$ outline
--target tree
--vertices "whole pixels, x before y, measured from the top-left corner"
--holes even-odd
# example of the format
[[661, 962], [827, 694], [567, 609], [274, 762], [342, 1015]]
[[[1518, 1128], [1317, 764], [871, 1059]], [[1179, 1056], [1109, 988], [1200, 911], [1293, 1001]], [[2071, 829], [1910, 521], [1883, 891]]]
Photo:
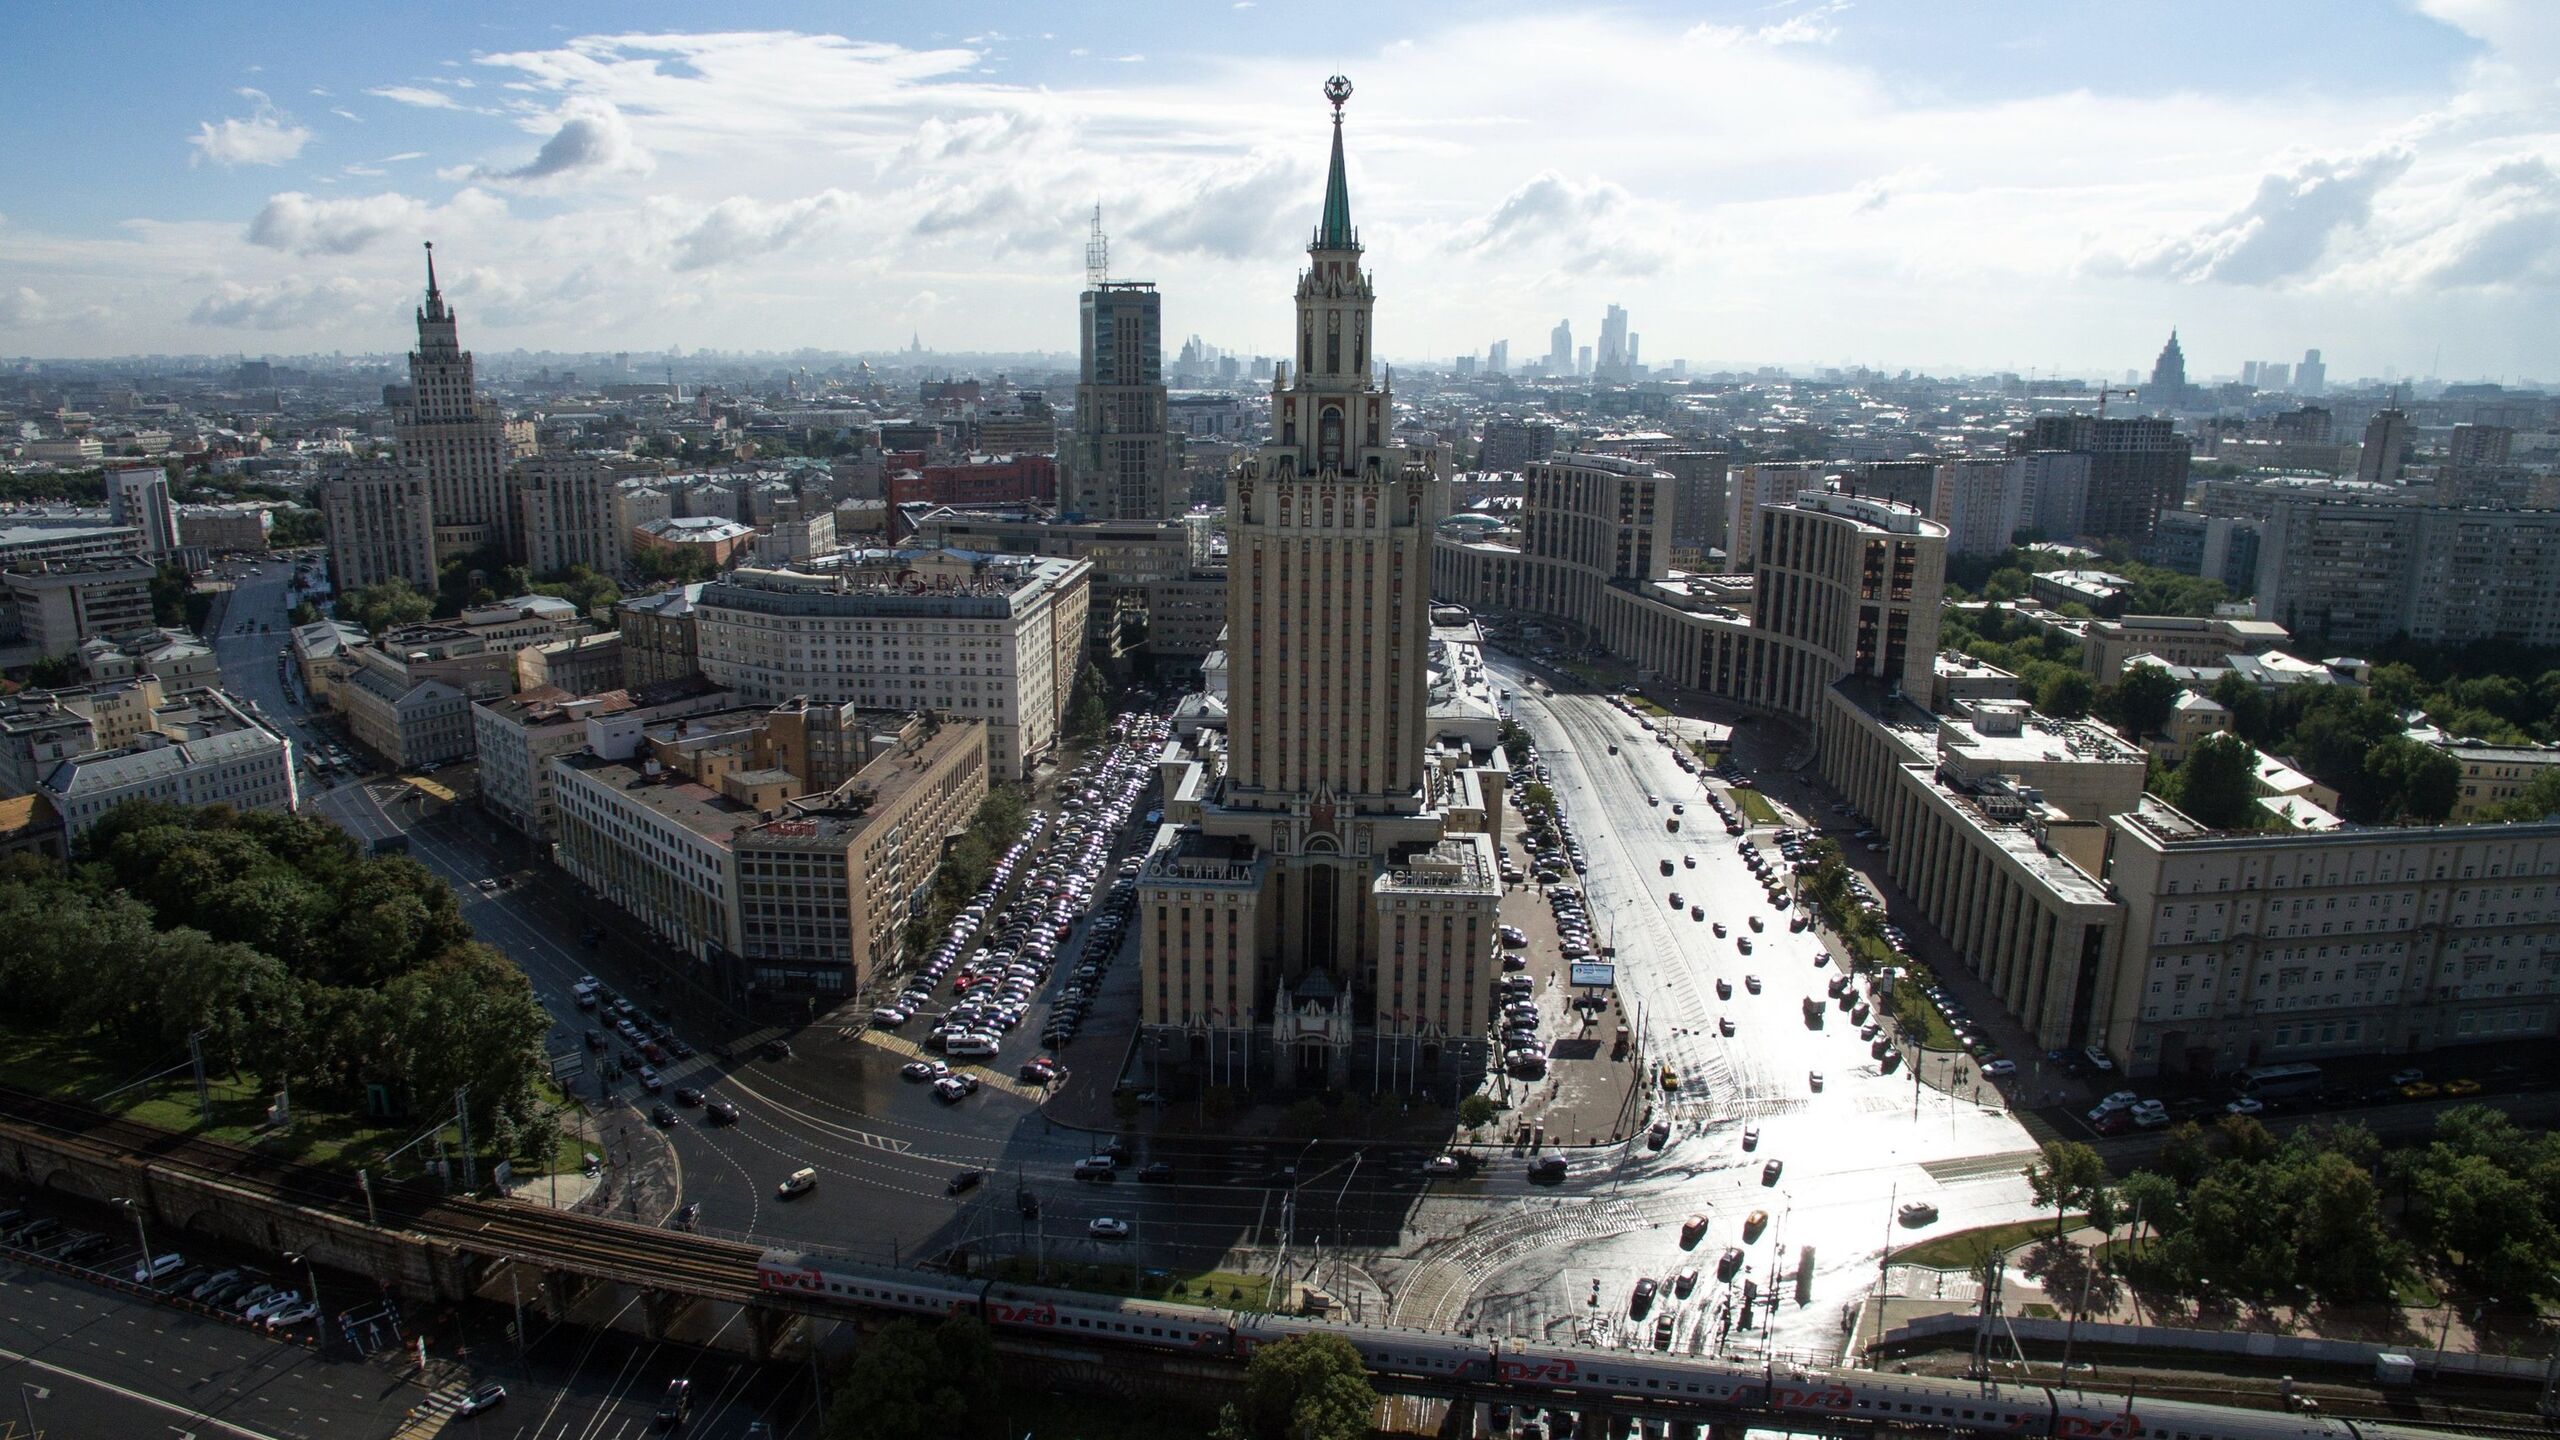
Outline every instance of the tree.
[[376, 635], [396, 626], [419, 623], [429, 618], [434, 610], [434, 602], [404, 578], [393, 577], [340, 598], [337, 604], [338, 614]]
[[2462, 776], [2461, 764], [2446, 752], [2401, 736], [2392, 736], [2369, 748], [2361, 765], [2374, 821], [2382, 823], [2440, 824], [2451, 814], [2459, 798]]
[[193, 589], [192, 577], [184, 565], [170, 563], [160, 565], [155, 571], [149, 587], [154, 623], [167, 628], [187, 624], [187, 600]]
[[2095, 697], [2095, 685], [2082, 671], [2057, 668], [2038, 683], [2033, 707], [2040, 713], [2059, 719], [2071, 719], [2086, 716]]
[[1498, 1108], [1490, 1098], [1480, 1093], [1473, 1093], [1461, 1101], [1457, 1109], [1457, 1118], [1460, 1125], [1470, 1131], [1477, 1131], [1494, 1122], [1498, 1117]]
[[2028, 1165], [2023, 1172], [2030, 1184], [2034, 1206], [2056, 1210], [2055, 1239], [2062, 1237], [2071, 1210], [2087, 1208], [2093, 1196], [2107, 1186], [2109, 1177], [2104, 1162], [2089, 1145], [2071, 1141], [2046, 1142], [2039, 1160]]
[[2192, 1185], [2210, 1169], [2215, 1159], [2202, 1129], [2193, 1119], [2174, 1124], [2163, 1133], [2160, 1149], [2156, 1158], [2159, 1171], [2183, 1187]]
[[551, 596], [571, 601], [582, 617], [612, 623], [614, 606], [620, 602], [622, 593], [614, 580], [583, 565], [574, 565], [566, 569], [543, 577], [532, 585], [530, 593]]
[[1111, 710], [1105, 695], [1105, 684], [1098, 668], [1088, 659], [1079, 671], [1072, 688], [1066, 721], [1066, 732], [1075, 739], [1090, 742], [1101, 739], [1110, 728]]
[[2136, 741], [2165, 729], [2183, 689], [2164, 667], [2146, 664], [2129, 666], [2105, 697], [2105, 710], [2127, 736]]
[[2182, 1212], [2182, 1186], [2168, 1174], [2141, 1169], [2130, 1174], [2117, 1189], [2118, 1201], [2128, 1220], [2140, 1228], [2161, 1234], [2177, 1228]]
[[1341, 1336], [1320, 1332], [1295, 1335], [1255, 1351], [1249, 1363], [1238, 1413], [1240, 1433], [1251, 1440], [1366, 1440], [1378, 1400], [1358, 1352]]
[[893, 1321], [870, 1334], [839, 1371], [823, 1432], [825, 1440], [947, 1440], [948, 1436], [976, 1434], [988, 1421], [996, 1389], [993, 1346], [983, 1325], [971, 1317], [953, 1316], [931, 1327], [914, 1320]]
[[2215, 829], [2253, 829], [2259, 812], [2254, 802], [2258, 755], [2255, 747], [2232, 733], [2204, 736], [2189, 753], [2177, 772], [2176, 801], [2180, 809], [2202, 824]]
[[2517, 796], [2489, 811], [2483, 818], [2491, 820], [2534, 820], [2560, 812], [2560, 767], [2543, 767]]

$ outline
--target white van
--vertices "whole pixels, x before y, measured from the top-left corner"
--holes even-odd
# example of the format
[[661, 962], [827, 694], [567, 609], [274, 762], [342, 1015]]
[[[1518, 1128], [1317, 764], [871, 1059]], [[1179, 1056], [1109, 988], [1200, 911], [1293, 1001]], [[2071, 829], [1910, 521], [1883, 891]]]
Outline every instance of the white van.
[[172, 1252], [151, 1258], [134, 1272], [133, 1280], [137, 1284], [150, 1284], [180, 1269], [184, 1264], [182, 1255]]
[[995, 1037], [982, 1033], [970, 1032], [948, 1036], [945, 1045], [945, 1053], [957, 1057], [982, 1057], [994, 1055], [999, 1050]]
[[818, 1177], [814, 1168], [804, 1167], [793, 1173], [777, 1186], [777, 1198], [787, 1198], [805, 1193], [815, 1187]]

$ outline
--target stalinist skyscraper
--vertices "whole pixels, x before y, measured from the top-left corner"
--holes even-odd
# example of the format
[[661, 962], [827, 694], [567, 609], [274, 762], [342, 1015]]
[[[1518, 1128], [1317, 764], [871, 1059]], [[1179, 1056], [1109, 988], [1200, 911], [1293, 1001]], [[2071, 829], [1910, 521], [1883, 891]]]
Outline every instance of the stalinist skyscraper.
[[394, 439], [402, 463], [423, 472], [427, 480], [437, 560], [492, 544], [514, 549], [506, 473], [507, 456], [503, 416], [476, 392], [473, 356], [458, 345], [457, 318], [438, 289], [430, 243], [427, 248], [427, 288], [424, 303], [416, 313], [418, 345], [408, 356], [411, 380], [404, 394], [393, 394]]
[[1199, 774], [1180, 795], [1140, 881], [1146, 1022], [1165, 1056], [1202, 1062], [1210, 1083], [1351, 1083], [1356, 1070], [1376, 1086], [1442, 1086], [1481, 1066], [1492, 988], [1499, 871], [1484, 827], [1502, 792], [1494, 758], [1435, 742], [1429, 723], [1434, 648], [1429, 601], [1430, 542], [1447, 504], [1444, 481], [1394, 441], [1392, 398], [1373, 366], [1373, 291], [1350, 212], [1341, 123], [1350, 84], [1338, 76], [1326, 85], [1335, 123], [1325, 200], [1296, 293], [1296, 369], [1275, 372], [1270, 441], [1229, 480], [1228, 692], [1223, 752], [1212, 737], [1194, 748]]

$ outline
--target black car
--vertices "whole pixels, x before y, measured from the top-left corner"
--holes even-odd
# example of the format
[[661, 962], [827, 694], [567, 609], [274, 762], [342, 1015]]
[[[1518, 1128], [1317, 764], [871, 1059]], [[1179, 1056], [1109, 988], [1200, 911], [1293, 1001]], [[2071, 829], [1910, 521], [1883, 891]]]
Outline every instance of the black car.
[[653, 1122], [662, 1128], [671, 1128], [680, 1124], [680, 1118], [670, 1106], [662, 1102], [652, 1106], [651, 1117]]
[[792, 1047], [787, 1040], [777, 1037], [765, 1042], [760, 1050], [765, 1059], [778, 1061], [790, 1058], [793, 1053]]
[[584, 1033], [584, 1042], [587, 1049], [596, 1052], [604, 1051], [606, 1042], [601, 1032], [595, 1029], [587, 1029]]
[[1568, 1169], [1567, 1161], [1561, 1156], [1548, 1154], [1532, 1162], [1528, 1170], [1528, 1178], [1535, 1183], [1561, 1183], [1566, 1177]]
[[962, 1194], [977, 1188], [986, 1178], [986, 1172], [978, 1169], [962, 1170], [951, 1177], [946, 1186], [947, 1193], [955, 1195]]
[[1174, 1168], [1170, 1162], [1156, 1161], [1147, 1165], [1140, 1170], [1138, 1177], [1141, 1182], [1152, 1183], [1162, 1183], [1171, 1181], [1174, 1177]]
[[677, 1088], [673, 1095], [677, 1103], [688, 1106], [702, 1105], [705, 1097], [699, 1089], [690, 1086]]

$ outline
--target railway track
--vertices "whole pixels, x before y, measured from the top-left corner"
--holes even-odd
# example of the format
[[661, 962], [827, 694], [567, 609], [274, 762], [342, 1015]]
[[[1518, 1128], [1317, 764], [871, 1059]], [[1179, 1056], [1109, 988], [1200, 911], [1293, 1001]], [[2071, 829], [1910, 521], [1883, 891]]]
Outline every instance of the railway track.
[[37, 1131], [51, 1143], [112, 1164], [138, 1160], [343, 1218], [444, 1241], [466, 1251], [718, 1299], [744, 1300], [757, 1294], [756, 1246], [557, 1210], [513, 1200], [484, 1201], [446, 1196], [436, 1187], [414, 1182], [376, 1182], [367, 1190], [348, 1174], [262, 1155], [254, 1149], [135, 1122], [65, 1101], [0, 1086], [0, 1127]]

